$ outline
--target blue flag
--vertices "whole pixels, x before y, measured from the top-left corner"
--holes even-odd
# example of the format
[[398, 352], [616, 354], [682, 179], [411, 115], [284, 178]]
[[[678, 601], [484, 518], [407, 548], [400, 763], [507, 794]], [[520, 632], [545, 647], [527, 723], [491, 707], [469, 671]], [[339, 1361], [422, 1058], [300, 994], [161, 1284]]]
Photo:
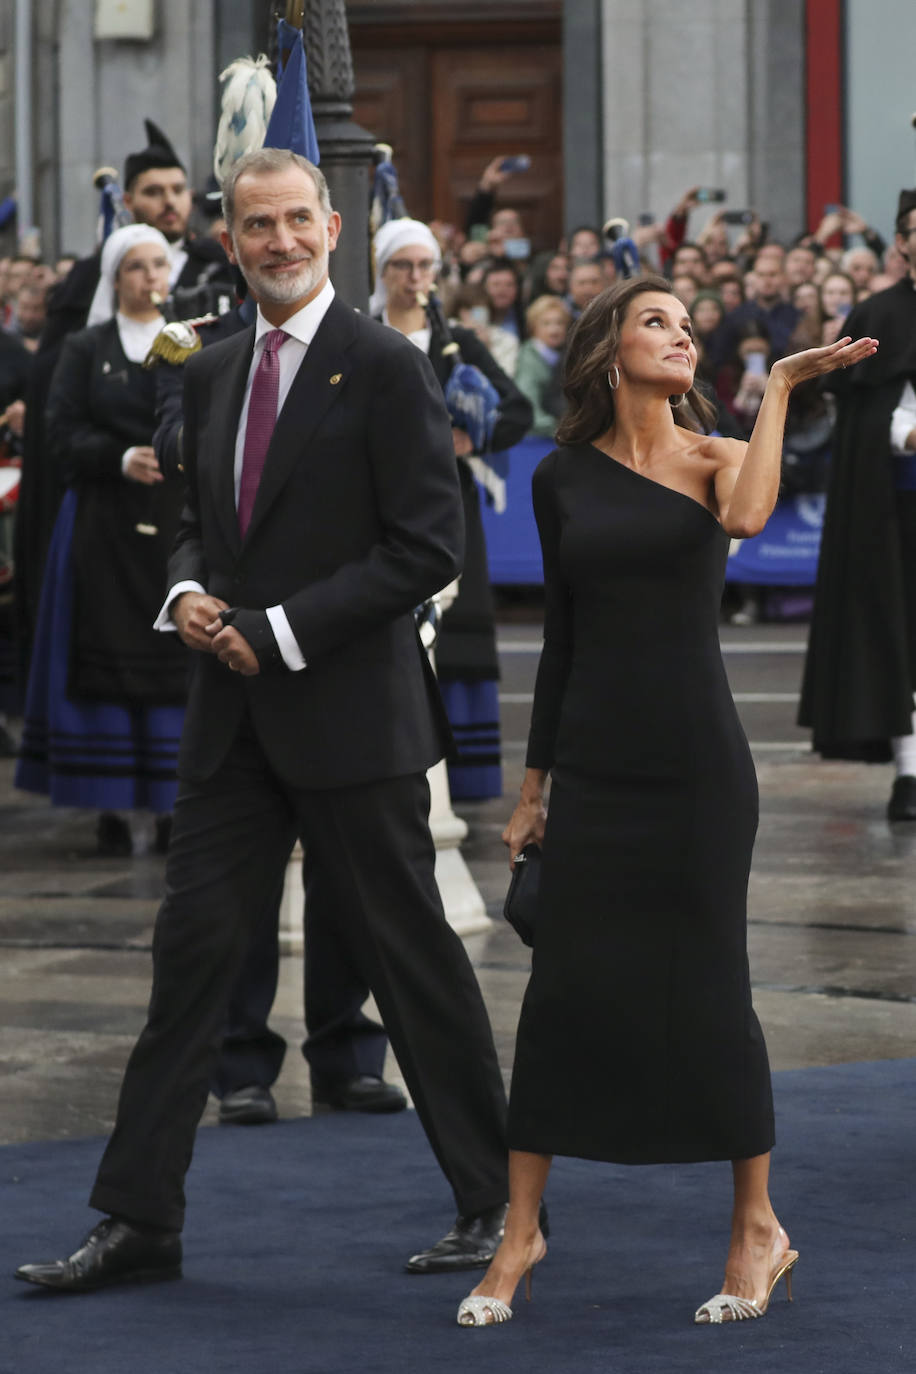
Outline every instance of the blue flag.
[[301, 30], [280, 19], [278, 23], [277, 95], [264, 140], [264, 147], [273, 147], [293, 151], [317, 165], [321, 161], [309, 95], [306, 57]]

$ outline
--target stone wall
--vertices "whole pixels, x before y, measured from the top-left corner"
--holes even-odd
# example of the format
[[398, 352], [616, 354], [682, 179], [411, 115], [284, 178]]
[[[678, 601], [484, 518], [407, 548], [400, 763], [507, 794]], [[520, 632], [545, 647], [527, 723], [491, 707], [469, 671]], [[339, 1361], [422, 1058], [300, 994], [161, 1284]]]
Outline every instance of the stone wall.
[[[730, 208], [758, 208], [770, 219], [775, 237], [791, 237], [802, 229], [804, 208], [804, 7], [795, 0], [614, 0], [568, 0], [566, 15], [567, 212], [569, 220], [585, 220], [590, 195], [601, 218], [620, 214], [634, 222], [642, 211], [664, 218], [688, 187], [702, 185], [725, 188]], [[596, 79], [591, 54], [600, 53], [600, 71]], [[699, 213], [690, 220], [694, 230], [703, 223]]]

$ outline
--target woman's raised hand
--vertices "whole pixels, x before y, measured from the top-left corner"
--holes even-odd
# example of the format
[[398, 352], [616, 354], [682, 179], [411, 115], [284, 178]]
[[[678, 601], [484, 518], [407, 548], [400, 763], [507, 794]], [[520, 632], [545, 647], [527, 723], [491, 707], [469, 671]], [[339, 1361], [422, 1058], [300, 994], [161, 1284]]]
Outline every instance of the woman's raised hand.
[[811, 349], [786, 356], [772, 365], [770, 378], [778, 380], [791, 389], [803, 381], [826, 374], [835, 370], [853, 365], [874, 354], [878, 346], [878, 339], [866, 337], [853, 342], [849, 336], [844, 336], [829, 346]]

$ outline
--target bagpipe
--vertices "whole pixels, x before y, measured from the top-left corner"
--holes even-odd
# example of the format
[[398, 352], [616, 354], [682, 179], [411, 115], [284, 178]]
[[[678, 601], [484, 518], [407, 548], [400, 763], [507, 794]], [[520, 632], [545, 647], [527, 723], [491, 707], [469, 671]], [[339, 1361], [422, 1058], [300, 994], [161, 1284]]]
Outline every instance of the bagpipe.
[[100, 193], [100, 205], [97, 229], [97, 242], [101, 246], [114, 230], [134, 223], [133, 215], [125, 206], [116, 168], [105, 166], [98, 169], [93, 176], [93, 185]]
[[442, 356], [454, 358], [443, 388], [444, 400], [453, 426], [467, 432], [474, 452], [464, 460], [484, 490], [488, 500], [498, 515], [506, 508], [506, 479], [508, 475], [508, 459], [505, 454], [491, 451], [492, 437], [498, 420], [501, 397], [496, 387], [479, 367], [462, 359], [460, 343], [454, 337], [434, 287], [428, 294], [418, 292], [418, 299], [425, 309], [431, 332], [431, 346], [439, 349]]
[[640, 258], [637, 245], [629, 235], [629, 222], [621, 217], [615, 217], [606, 221], [602, 229], [602, 234], [608, 246], [607, 250], [614, 263], [619, 278], [628, 278], [638, 275], [640, 270]]

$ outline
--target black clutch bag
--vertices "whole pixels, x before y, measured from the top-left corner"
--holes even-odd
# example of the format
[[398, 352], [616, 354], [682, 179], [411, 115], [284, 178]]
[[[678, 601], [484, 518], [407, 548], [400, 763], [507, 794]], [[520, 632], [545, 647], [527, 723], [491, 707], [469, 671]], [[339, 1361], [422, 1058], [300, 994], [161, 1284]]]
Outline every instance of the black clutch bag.
[[534, 842], [529, 842], [515, 859], [512, 875], [504, 906], [504, 918], [511, 924], [525, 945], [533, 946], [536, 923], [541, 857], [541, 847]]

